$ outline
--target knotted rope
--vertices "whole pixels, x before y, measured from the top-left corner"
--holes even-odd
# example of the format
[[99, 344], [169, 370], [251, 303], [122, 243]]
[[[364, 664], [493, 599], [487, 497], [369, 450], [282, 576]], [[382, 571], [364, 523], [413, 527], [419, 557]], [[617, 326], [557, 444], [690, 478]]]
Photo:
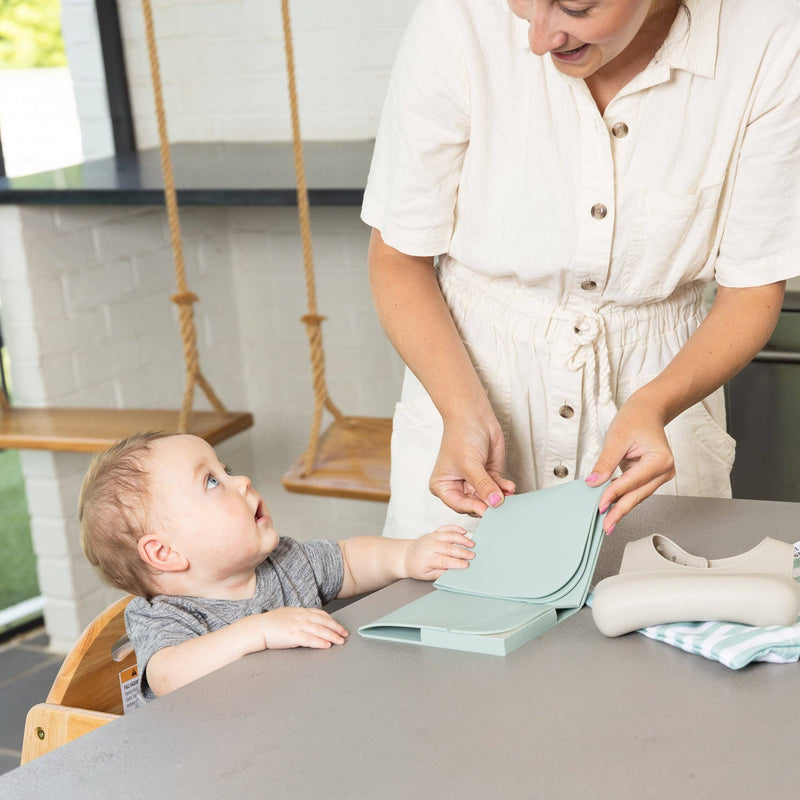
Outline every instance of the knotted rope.
[[167, 131], [159, 63], [150, 0], [142, 0], [149, 60], [159, 137], [161, 164], [164, 183], [164, 192], [172, 247], [177, 291], [170, 299], [178, 306], [180, 330], [186, 368], [183, 402], [178, 424], [178, 433], [186, 433], [192, 408], [195, 384], [198, 384], [218, 414], [225, 415], [227, 411], [206, 380], [199, 367], [196, 330], [193, 315], [193, 305], [199, 298], [189, 289], [186, 277], [172, 162]]
[[319, 446], [319, 440], [323, 408], [327, 408], [340, 424], [347, 424], [345, 417], [332, 401], [328, 392], [325, 374], [325, 363], [322, 341], [321, 322], [326, 318], [319, 315], [317, 306], [308, 196], [303, 157], [303, 151], [300, 130], [293, 46], [288, 0], [281, 0], [281, 4], [291, 117], [293, 150], [297, 189], [298, 213], [302, 245], [308, 312], [300, 319], [305, 325], [310, 347], [315, 405], [308, 446], [304, 455], [304, 467], [301, 476], [306, 477], [313, 469]]

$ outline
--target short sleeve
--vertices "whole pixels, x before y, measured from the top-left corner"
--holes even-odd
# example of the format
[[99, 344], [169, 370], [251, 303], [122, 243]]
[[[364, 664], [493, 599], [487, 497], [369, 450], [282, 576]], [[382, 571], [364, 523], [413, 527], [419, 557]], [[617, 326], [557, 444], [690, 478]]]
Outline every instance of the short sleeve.
[[735, 170], [734, 187], [716, 264], [716, 279], [721, 285], [735, 287], [762, 285], [800, 275], [800, 25], [796, 25], [793, 33], [777, 55], [764, 62], [765, 75], [756, 93], [737, 163], [731, 167]]
[[437, 255], [447, 251], [452, 234], [460, 172], [469, 135], [469, 89], [465, 55], [457, 5], [447, 0], [422, 0], [412, 17], [396, 58], [382, 114], [362, 209], [362, 220], [379, 230], [385, 242], [404, 253], [419, 256]]
[[163, 648], [177, 645], [191, 639], [209, 632], [208, 626], [199, 618], [188, 611], [161, 600], [157, 597], [150, 601], [142, 597], [136, 597], [126, 606], [125, 621], [127, 633], [135, 652], [139, 671], [141, 677], [140, 692], [143, 700], [149, 700], [155, 697], [146, 680], [146, 671], [149, 661], [154, 654]]
[[321, 602], [324, 604], [335, 598], [341, 589], [344, 574], [342, 553], [338, 543], [332, 540], [319, 539], [298, 544], [308, 560], [312, 570]]

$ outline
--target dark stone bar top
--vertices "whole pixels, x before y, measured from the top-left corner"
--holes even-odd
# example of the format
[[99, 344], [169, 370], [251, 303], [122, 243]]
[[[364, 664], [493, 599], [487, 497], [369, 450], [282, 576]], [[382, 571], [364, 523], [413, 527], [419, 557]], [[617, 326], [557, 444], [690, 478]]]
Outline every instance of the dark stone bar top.
[[[175, 143], [171, 148], [178, 202], [182, 205], [205, 205], [280, 206], [297, 204], [293, 151], [290, 142], [216, 143]], [[87, 205], [91, 204], [154, 205], [164, 204], [162, 175], [158, 147], [91, 161], [69, 167], [22, 177], [0, 178], [0, 204]], [[304, 143], [304, 161], [310, 204], [315, 205], [360, 206], [367, 179], [374, 141], [309, 141]]]

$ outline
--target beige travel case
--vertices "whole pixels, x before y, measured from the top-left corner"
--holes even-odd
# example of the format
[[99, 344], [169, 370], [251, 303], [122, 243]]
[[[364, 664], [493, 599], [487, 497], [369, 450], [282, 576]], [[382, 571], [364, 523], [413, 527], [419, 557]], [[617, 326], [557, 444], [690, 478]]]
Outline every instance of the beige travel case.
[[730, 558], [710, 560], [688, 553], [666, 537], [655, 534], [626, 545], [619, 575], [607, 578], [595, 587], [592, 605], [593, 618], [599, 630], [607, 636], [617, 636], [650, 625], [679, 622], [720, 620], [760, 626], [795, 624], [800, 611], [800, 587], [792, 577], [793, 561], [793, 545], [767, 537], [751, 550]]

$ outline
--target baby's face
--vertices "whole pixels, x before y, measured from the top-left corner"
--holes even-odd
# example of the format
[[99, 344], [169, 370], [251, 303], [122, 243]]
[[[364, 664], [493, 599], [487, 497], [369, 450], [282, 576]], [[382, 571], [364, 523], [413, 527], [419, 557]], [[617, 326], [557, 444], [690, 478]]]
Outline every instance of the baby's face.
[[210, 581], [223, 579], [253, 569], [277, 546], [278, 538], [266, 505], [245, 476], [235, 476], [221, 463], [212, 447], [202, 439], [191, 435], [178, 435], [156, 440], [151, 444], [151, 519], [153, 525], [169, 544], [187, 558], [193, 571]]

